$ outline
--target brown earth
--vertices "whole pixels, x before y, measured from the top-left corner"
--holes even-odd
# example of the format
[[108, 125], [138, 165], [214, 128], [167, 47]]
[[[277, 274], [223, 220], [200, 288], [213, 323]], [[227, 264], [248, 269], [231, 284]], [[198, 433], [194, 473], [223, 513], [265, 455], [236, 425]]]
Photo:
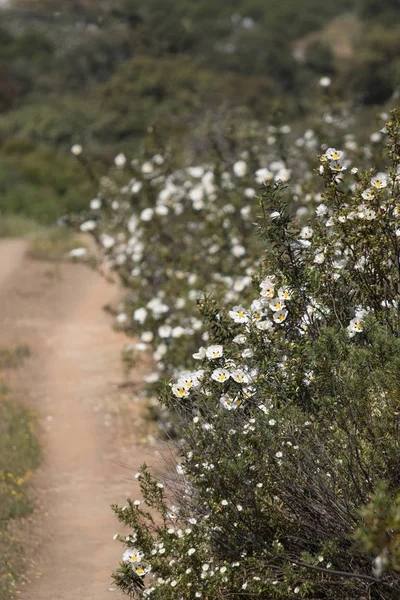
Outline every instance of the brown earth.
[[[82, 265], [56, 264], [32, 261], [25, 255], [26, 243], [16, 240], [2, 240], [0, 244], [0, 345], [9, 347], [18, 344], [29, 344], [33, 354], [19, 370], [13, 371], [11, 385], [23, 401], [37, 412], [43, 449], [43, 463], [34, 481], [38, 500], [34, 524], [27, 533], [25, 548], [31, 568], [28, 582], [21, 591], [21, 600], [99, 600], [122, 597], [111, 581], [111, 572], [118, 564], [123, 548], [112, 536], [121, 529], [109, 507], [111, 503], [124, 504], [127, 497], [140, 498], [140, 493], [133, 475], [139, 465], [150, 457], [136, 444], [133, 432], [123, 437], [117, 435], [116, 421], [130, 419], [140, 422], [139, 409], [130, 398], [121, 403], [121, 393], [117, 388], [122, 379], [120, 356], [123, 337], [111, 329], [110, 318], [102, 310], [102, 305], [115, 300], [117, 290], [105, 282], [99, 275]], [[125, 407], [121, 418], [119, 403]], [[140, 382], [141, 374], [136, 374], [136, 380]]]

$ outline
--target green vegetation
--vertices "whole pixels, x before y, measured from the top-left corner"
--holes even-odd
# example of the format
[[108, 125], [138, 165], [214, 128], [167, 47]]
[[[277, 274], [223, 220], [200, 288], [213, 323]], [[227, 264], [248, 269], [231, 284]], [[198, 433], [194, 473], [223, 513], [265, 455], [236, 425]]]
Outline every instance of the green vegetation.
[[[138, 474], [141, 496], [113, 509], [124, 528], [120, 539], [125, 551], [113, 578], [120, 589], [132, 598], [162, 600], [176, 598], [287, 600], [362, 600], [397, 600], [400, 592], [399, 563], [399, 503], [400, 291], [399, 247], [400, 183], [400, 109], [394, 109], [367, 143], [358, 141], [347, 127], [352, 120], [336, 119], [315, 124], [317, 132], [309, 129], [291, 144], [290, 127], [274, 128], [274, 144], [241, 153], [234, 162], [211, 161], [184, 169], [170, 166], [171, 155], [156, 154], [128, 163], [122, 154], [78, 222], [81, 230], [91, 232], [108, 265], [127, 289], [127, 296], [116, 317], [116, 326], [137, 337], [124, 349], [127, 364], [141, 353], [153, 353], [154, 369], [145, 382], [158, 385], [160, 402], [176, 432], [160, 478], [154, 478], [145, 465]], [[251, 238], [256, 223], [260, 236]]]
[[[35, 418], [33, 412], [15, 402], [4, 383], [0, 383], [0, 394], [0, 558], [0, 600], [11, 600], [16, 596], [17, 588], [24, 579], [24, 562], [25, 558], [23, 550], [24, 544], [13, 522], [29, 515], [33, 508], [32, 497], [28, 483], [34, 469], [38, 466], [40, 458], [40, 449], [34, 433]], [[21, 354], [17, 351], [10, 352], [9, 356]], [[4, 350], [1, 354], [1, 361], [3, 361]]]
[[33, 258], [40, 260], [47, 260], [49, 261], [66, 259], [70, 251], [78, 246], [83, 247], [87, 245], [81, 240], [82, 236], [78, 236], [69, 229], [65, 227], [50, 227], [45, 229], [44, 228], [37, 234], [32, 237], [29, 247], [29, 255]]
[[[276, 102], [282, 106], [288, 121], [295, 122], [313, 115], [319, 76], [330, 75], [336, 96], [369, 106], [389, 102], [400, 81], [398, 29], [394, 24], [399, 11], [397, 0], [339, 0], [333, 4], [312, 0], [230, 0], [222, 4], [209, 0], [148, 0], [86, 1], [67, 3], [61, 8], [56, 0], [19, 1], [1, 13], [0, 42], [0, 209], [2, 214], [19, 213], [46, 224], [71, 211], [79, 209], [96, 190], [94, 180], [120, 151], [133, 154], [151, 129], [168, 146], [178, 147], [186, 156], [201, 156], [211, 148], [210, 133], [214, 124], [222, 131], [239, 122], [242, 132], [251, 126], [261, 131]], [[91, 178], [68, 151], [74, 143], [82, 144], [86, 158], [92, 166]], [[332, 26], [338, 18], [342, 19], [336, 28]], [[343, 56], [340, 44], [348, 49]]]
[[0, 216], [0, 238], [9, 237], [24, 237], [39, 230], [40, 226], [32, 219], [21, 215], [9, 214], [10, 215]]
[[8, 348], [4, 348], [0, 347], [0, 369], [9, 368], [14, 368], [19, 366], [23, 363], [24, 359], [30, 356], [31, 352], [29, 346], [25, 345], [19, 345], [12, 349]]

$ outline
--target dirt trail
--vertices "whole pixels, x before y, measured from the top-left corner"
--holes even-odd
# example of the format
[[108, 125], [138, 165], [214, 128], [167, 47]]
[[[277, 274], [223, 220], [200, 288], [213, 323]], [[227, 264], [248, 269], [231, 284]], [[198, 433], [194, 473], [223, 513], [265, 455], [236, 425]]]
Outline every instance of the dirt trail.
[[[123, 547], [112, 539], [119, 527], [109, 507], [112, 502], [124, 503], [127, 496], [139, 497], [132, 471], [144, 458], [141, 450], [135, 447], [115, 448], [112, 418], [108, 413], [110, 396], [116, 393], [116, 384], [121, 381], [120, 352], [124, 338], [111, 330], [110, 320], [101, 307], [114, 298], [116, 291], [99, 276], [83, 266], [65, 264], [60, 266], [31, 261], [24, 256], [25, 244], [17, 241], [0, 242], [0, 344], [29, 343], [34, 355], [15, 376], [14, 386], [25, 396], [24, 401], [35, 408], [41, 424], [44, 455], [44, 462], [36, 478], [41, 515], [38, 522], [39, 554], [31, 557], [32, 570], [31, 583], [23, 588], [21, 600], [100, 600], [121, 596], [111, 583], [110, 574], [120, 558]], [[133, 465], [130, 469], [118, 466], [117, 460]]]

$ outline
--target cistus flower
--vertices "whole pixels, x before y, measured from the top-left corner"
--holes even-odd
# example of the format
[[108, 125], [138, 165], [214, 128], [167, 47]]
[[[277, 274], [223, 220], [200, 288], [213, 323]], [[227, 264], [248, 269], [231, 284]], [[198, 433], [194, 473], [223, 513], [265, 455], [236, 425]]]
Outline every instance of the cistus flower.
[[379, 173], [371, 179], [371, 186], [377, 189], [381, 189], [386, 187], [387, 185], [387, 176], [383, 173]]

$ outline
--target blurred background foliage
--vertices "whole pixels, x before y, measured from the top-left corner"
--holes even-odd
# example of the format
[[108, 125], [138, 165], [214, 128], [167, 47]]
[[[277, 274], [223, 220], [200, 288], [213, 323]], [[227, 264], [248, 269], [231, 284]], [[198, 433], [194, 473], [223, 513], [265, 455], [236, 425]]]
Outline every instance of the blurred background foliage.
[[0, 12], [0, 214], [18, 213], [42, 223], [51, 223], [66, 212], [83, 207], [97, 188], [70, 152], [72, 144], [81, 144], [96, 173], [101, 174], [116, 154], [123, 151], [132, 156], [150, 131], [159, 133], [164, 145], [178, 148], [183, 158], [208, 152], [210, 123], [218, 123], [222, 132], [233, 122], [263, 130], [278, 102], [291, 125], [313, 116], [319, 92], [318, 81], [321, 76], [333, 77], [332, 94], [337, 99], [355, 103], [366, 111], [379, 110], [396, 97], [400, 78], [400, 4], [398, 0], [338, 0], [334, 3], [324, 3], [319, 0], [231, 0], [221, 3], [209, 0], [90, 0], [11, 0]]

